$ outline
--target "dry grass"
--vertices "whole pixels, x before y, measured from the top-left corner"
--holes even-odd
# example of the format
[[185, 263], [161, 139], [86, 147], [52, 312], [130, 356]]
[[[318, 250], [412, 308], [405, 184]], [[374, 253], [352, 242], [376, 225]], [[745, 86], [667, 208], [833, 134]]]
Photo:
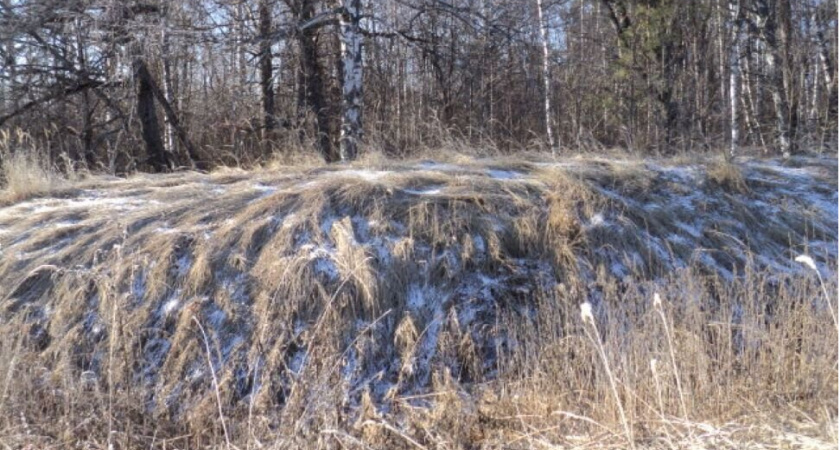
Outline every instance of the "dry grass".
[[25, 133], [6, 130], [0, 130], [0, 204], [7, 204], [16, 202], [52, 192], [66, 186], [66, 177], [61, 175], [50, 162], [50, 158], [45, 153], [34, 146], [34, 141]]
[[[305, 165], [250, 172], [235, 169], [122, 179], [90, 178], [62, 197], [37, 199], [0, 208], [0, 443], [9, 447], [170, 448], [276, 448], [627, 448], [629, 435], [636, 448], [768, 448], [836, 446], [837, 330], [825, 303], [820, 279], [791, 260], [808, 252], [824, 270], [836, 275], [836, 218], [819, 211], [800, 215], [810, 201], [795, 190], [836, 181], [836, 161], [802, 165], [813, 177], [787, 180], [776, 171], [770, 187], [766, 168], [747, 164], [738, 170], [750, 191], [724, 189], [706, 165], [650, 167], [641, 161], [582, 159], [558, 162], [458, 158], [450, 162], [392, 162], [381, 158], [340, 168]], [[578, 306], [586, 300], [594, 306], [590, 325], [581, 320]], [[837, 293], [836, 276], [824, 277], [827, 292]]]
[[711, 165], [708, 169], [708, 174], [709, 180], [719, 186], [732, 192], [745, 193], [749, 190], [740, 168], [734, 163], [727, 161], [719, 161]]

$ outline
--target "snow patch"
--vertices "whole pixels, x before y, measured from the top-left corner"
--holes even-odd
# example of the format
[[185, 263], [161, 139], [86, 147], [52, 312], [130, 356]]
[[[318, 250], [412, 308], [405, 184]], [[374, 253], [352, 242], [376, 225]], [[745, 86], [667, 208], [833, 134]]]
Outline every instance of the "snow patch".
[[483, 237], [479, 235], [472, 235], [473, 245], [475, 249], [478, 254], [482, 255], [486, 253], [486, 246], [485, 241]]
[[331, 175], [346, 176], [350, 176], [360, 178], [371, 182], [379, 180], [379, 179], [392, 173], [391, 171], [382, 171], [359, 169], [350, 169], [346, 170], [338, 170], [328, 173]]
[[180, 300], [179, 300], [178, 296], [174, 296], [164, 304], [162, 308], [162, 312], [164, 316], [170, 316], [173, 312], [177, 310], [180, 304]]
[[443, 186], [439, 185], [434, 185], [436, 186], [432, 186], [422, 189], [404, 189], [403, 191], [410, 194], [422, 196], [429, 195], [436, 195], [441, 193]]
[[511, 170], [488, 169], [487, 174], [492, 178], [500, 180], [510, 180], [515, 179], [522, 178], [524, 174], [523, 173]]
[[159, 201], [151, 199], [144, 199], [132, 197], [107, 197], [102, 194], [94, 191], [93, 195], [81, 197], [63, 199], [55, 198], [40, 199], [32, 200], [16, 204], [9, 207], [6, 212], [17, 210], [22, 210], [29, 214], [40, 214], [60, 211], [65, 212], [69, 210], [82, 209], [89, 209], [106, 207], [112, 209], [120, 211], [125, 211], [134, 210], [147, 205], [157, 205], [161, 204]]
[[263, 194], [259, 197], [264, 197], [274, 193], [279, 189], [275, 186], [271, 186], [260, 183], [255, 183], [257, 184], [252, 185], [252, 189]]
[[464, 168], [456, 165], [445, 163], [441, 163], [433, 161], [424, 161], [419, 163], [416, 167], [427, 170], [432, 170], [446, 172], [459, 172], [464, 170]]
[[605, 221], [603, 214], [599, 212], [595, 214], [590, 218], [589, 223], [589, 227], [596, 227], [604, 225]]

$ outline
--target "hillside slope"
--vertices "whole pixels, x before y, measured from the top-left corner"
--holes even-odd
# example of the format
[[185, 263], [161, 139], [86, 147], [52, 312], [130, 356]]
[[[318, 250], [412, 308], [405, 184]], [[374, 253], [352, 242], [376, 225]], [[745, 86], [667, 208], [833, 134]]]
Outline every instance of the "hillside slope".
[[[371, 167], [286, 168], [275, 171], [139, 175], [124, 179], [92, 178], [70, 189], [0, 208], [0, 353], [0, 381], [26, 395], [0, 399], [0, 409], [16, 403], [29, 417], [50, 417], [28, 404], [36, 398], [65, 416], [80, 405], [108, 411], [109, 427], [125, 440], [140, 423], [162, 436], [190, 435], [194, 445], [224, 442], [223, 435], [249, 442], [285, 436], [279, 446], [317, 445], [329, 429], [341, 434], [332, 445], [364, 441], [376, 447], [441, 445], [527, 446], [538, 425], [499, 419], [498, 411], [517, 403], [505, 394], [530, 392], [529, 402], [512, 410], [510, 416], [551, 417], [556, 410], [583, 417], [622, 437], [612, 404], [612, 395], [586, 323], [580, 321], [578, 304], [592, 302], [597, 326], [638, 436], [655, 447], [661, 434], [644, 417], [727, 419], [725, 402], [737, 392], [747, 403], [781, 398], [810, 399], [799, 409], [823, 411], [820, 396], [836, 397], [837, 338], [817, 278], [793, 259], [802, 253], [812, 256], [836, 299], [838, 206], [837, 159], [750, 160], [738, 165], [588, 159], [557, 162], [497, 160], [395, 163]], [[652, 299], [655, 290], [667, 298], [667, 315], [680, 363], [665, 344]], [[680, 367], [652, 385], [650, 359]], [[572, 419], [562, 437], [579, 432], [598, 438], [598, 427]], [[807, 333], [834, 335], [834, 343], [811, 341]], [[540, 432], [546, 443], [565, 439]], [[556, 399], [540, 407], [539, 394]], [[6, 430], [20, 426], [10, 417]], [[827, 417], [836, 419], [836, 404]]]

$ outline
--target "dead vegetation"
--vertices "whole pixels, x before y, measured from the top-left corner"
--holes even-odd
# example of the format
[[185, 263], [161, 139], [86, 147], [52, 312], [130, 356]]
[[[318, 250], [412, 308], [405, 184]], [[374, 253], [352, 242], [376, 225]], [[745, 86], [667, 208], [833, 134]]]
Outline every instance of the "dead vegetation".
[[[0, 204], [8, 204], [55, 191], [65, 186], [68, 176], [60, 174], [50, 161], [50, 156], [37, 148], [32, 138], [28, 135], [19, 130], [12, 132], [8, 130], [0, 130], [0, 188]], [[75, 177], [74, 169], [69, 168], [67, 174], [71, 178]]]
[[[487, 160], [363, 164], [329, 168], [300, 166], [251, 173], [235, 170], [112, 179], [90, 178], [57, 197], [45, 197], [0, 208], [0, 442], [13, 448], [27, 445], [100, 448], [193, 448], [202, 447], [273, 448], [628, 448], [627, 435], [638, 448], [782, 448], [786, 445], [836, 447], [837, 333], [817, 278], [792, 261], [797, 254], [810, 253], [827, 275], [837, 273], [837, 160], [801, 160], [795, 168], [754, 160], [735, 169], [693, 165], [677, 166], [590, 159], [559, 162]], [[582, 302], [590, 301], [603, 355], [579, 314]], [[823, 277], [836, 296], [836, 276]]]

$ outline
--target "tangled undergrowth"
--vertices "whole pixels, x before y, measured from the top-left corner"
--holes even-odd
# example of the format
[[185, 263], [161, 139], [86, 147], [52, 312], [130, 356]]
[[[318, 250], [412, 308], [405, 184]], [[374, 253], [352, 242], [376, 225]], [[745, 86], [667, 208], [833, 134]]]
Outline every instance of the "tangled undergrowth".
[[[94, 178], [0, 209], [0, 442], [8, 447], [161, 448], [571, 448], [584, 446], [623, 448], [736, 448], [837, 447], [837, 328], [826, 302], [837, 293], [837, 161], [802, 157], [784, 163], [758, 160], [723, 168], [703, 163], [676, 165], [660, 161], [611, 161], [592, 158], [559, 162], [491, 159], [450, 162], [381, 163], [373, 167], [286, 167], [280, 170], [249, 172], [234, 170], [114, 179]], [[822, 278], [793, 259], [808, 253]]]

